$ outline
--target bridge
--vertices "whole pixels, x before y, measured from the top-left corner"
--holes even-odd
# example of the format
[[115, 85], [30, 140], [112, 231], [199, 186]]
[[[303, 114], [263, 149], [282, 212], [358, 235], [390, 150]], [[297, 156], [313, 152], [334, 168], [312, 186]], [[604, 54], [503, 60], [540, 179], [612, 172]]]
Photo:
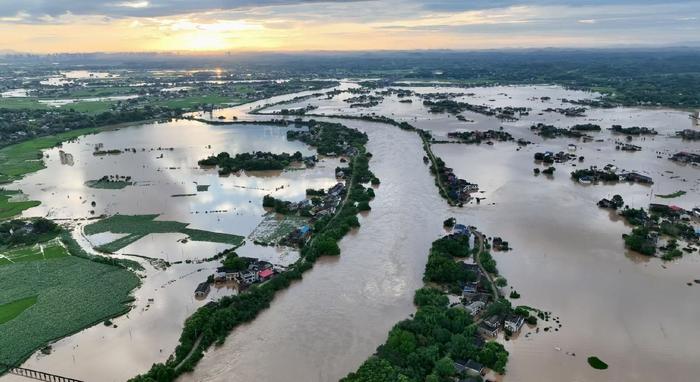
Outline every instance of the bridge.
[[0, 364], [0, 375], [2, 370], [5, 370], [7, 373], [32, 379], [40, 381], [51, 382], [84, 382], [79, 380], [39, 371], [19, 367], [15, 367], [8, 365]]

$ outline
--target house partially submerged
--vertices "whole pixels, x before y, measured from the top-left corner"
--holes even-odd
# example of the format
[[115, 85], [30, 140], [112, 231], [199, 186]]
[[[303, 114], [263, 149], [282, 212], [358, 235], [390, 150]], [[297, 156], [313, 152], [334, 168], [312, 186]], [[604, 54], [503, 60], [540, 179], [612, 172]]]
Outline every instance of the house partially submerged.
[[210, 290], [210, 285], [208, 282], [204, 282], [199, 284], [195, 290], [195, 297], [200, 298], [205, 298], [208, 294]]
[[508, 317], [507, 317], [504, 323], [504, 325], [505, 329], [506, 329], [512, 333], [516, 333], [520, 331], [520, 330], [524, 324], [525, 320], [523, 316], [517, 315], [512, 315]]

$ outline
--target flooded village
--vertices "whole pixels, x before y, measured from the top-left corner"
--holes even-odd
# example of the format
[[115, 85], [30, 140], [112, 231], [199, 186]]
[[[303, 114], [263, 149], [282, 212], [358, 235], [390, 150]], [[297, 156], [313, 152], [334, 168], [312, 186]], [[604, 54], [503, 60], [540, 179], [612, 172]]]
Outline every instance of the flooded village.
[[[357, 370], [382, 345], [395, 324], [417, 317], [413, 293], [425, 287], [437, 287], [477, 330], [470, 335], [475, 351], [453, 362], [454, 378], [514, 381], [540, 381], [542, 369], [556, 380], [690, 380], [698, 373], [695, 324], [700, 308], [673, 302], [694, 300], [700, 292], [700, 261], [697, 256], [700, 215], [699, 149], [691, 116], [685, 111], [658, 108], [571, 106], [572, 101], [598, 100], [602, 95], [547, 85], [468, 87], [398, 84], [369, 86], [361, 81], [339, 80], [339, 86], [269, 98], [229, 108], [211, 107], [179, 119], [141, 124], [82, 136], [42, 152], [46, 167], [7, 185], [42, 203], [24, 211], [23, 217], [48, 217], [69, 227], [77, 243], [88, 253], [135, 261], [142, 267], [129, 312], [51, 343], [50, 351], [32, 353], [22, 366], [86, 380], [127, 380], [176, 355], [178, 369], [191, 360], [178, 349], [186, 320], [254, 296], [267, 308], [216, 339], [216, 345], [202, 349], [201, 360], [177, 378], [182, 381], [237, 381], [338, 380]], [[435, 242], [445, 239], [471, 251], [466, 257], [450, 256], [446, 262], [458, 276], [448, 280], [430, 273]], [[339, 124], [356, 131], [330, 146], [319, 124]], [[199, 163], [225, 152], [231, 160], [239, 154], [251, 154], [226, 171], [217, 163]], [[250, 161], [272, 162], [284, 153], [294, 160], [277, 168], [258, 170]], [[594, 357], [607, 363], [609, 370], [594, 369], [586, 359]], [[507, 365], [485, 356], [488, 351], [506, 355]], [[127, 225], [108, 220], [114, 217], [137, 217]], [[397, 124], [376, 122], [376, 116], [388, 117]], [[256, 294], [271, 291], [278, 294], [269, 300]], [[22, 380], [8, 373], [0, 381]], [[360, 173], [360, 165], [369, 165], [370, 174]], [[643, 254], [651, 241], [656, 251]], [[305, 252], [323, 244], [322, 252]]]

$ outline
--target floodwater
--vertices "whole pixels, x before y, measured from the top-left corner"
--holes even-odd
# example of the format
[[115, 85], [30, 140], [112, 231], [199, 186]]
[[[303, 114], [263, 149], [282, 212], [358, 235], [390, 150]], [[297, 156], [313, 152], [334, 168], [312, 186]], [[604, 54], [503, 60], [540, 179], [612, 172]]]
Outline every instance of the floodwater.
[[[25, 211], [25, 216], [46, 216], [74, 226], [74, 235], [85, 248], [116, 240], [120, 235], [107, 233], [84, 237], [81, 232], [89, 217], [116, 214], [159, 214], [159, 220], [171, 220], [189, 223], [192, 228], [247, 236], [267, 214], [261, 204], [262, 197], [267, 194], [289, 200], [303, 200], [307, 188], [325, 188], [336, 184], [334, 169], [340, 162], [333, 158], [323, 158], [314, 169], [248, 173], [220, 177], [215, 169], [199, 168], [197, 160], [222, 151], [232, 154], [251, 151], [292, 152], [299, 151], [306, 155], [316, 154], [314, 149], [300, 142], [287, 141], [285, 127], [258, 125], [215, 126], [188, 120], [165, 123], [140, 125], [82, 137], [61, 147], [45, 151], [46, 168], [12, 184], [12, 188], [22, 189], [28, 198], [43, 202], [38, 207]], [[237, 292], [234, 285], [216, 285], [205, 300], [196, 300], [193, 294], [195, 287], [214, 271], [219, 262], [200, 262], [231, 246], [222, 244], [181, 240], [186, 236], [179, 233], [150, 234], [119, 251], [118, 256], [138, 260], [145, 268], [143, 285], [134, 292], [135, 306], [128, 314], [112, 320], [117, 329], [98, 325], [54, 343], [51, 355], [36, 353], [22, 366], [88, 381], [123, 381], [150, 368], [153, 363], [165, 361], [175, 348], [185, 319], [206, 302]], [[237, 250], [241, 256], [255, 257], [287, 266], [298, 258], [297, 251], [257, 246], [249, 242]], [[84, 186], [86, 182], [106, 175], [130, 176], [135, 184], [120, 190], [95, 189]], [[161, 259], [170, 262], [182, 261], [165, 269], [143, 258]], [[122, 150], [122, 154], [97, 156], [92, 154], [97, 146], [104, 151], [114, 149]], [[22, 380], [8, 375], [1, 378], [2, 382]], [[197, 192], [197, 185], [209, 185], [208, 191]], [[65, 160], [68, 153], [72, 160]]]
[[[233, 331], [222, 346], [209, 350], [194, 372], [181, 377], [182, 381], [335, 381], [354, 370], [383, 342], [391, 326], [415, 311], [411, 298], [421, 282], [429, 244], [443, 233], [442, 220], [454, 215], [459, 222], [476, 226], [487, 235], [504, 237], [515, 250], [494, 254], [502, 274], [523, 297], [513, 303], [541, 308], [561, 318], [562, 329], [543, 332], [551, 323], [541, 323], [539, 332], [504, 343], [511, 354], [505, 381], [692, 381], [700, 374], [697, 321], [700, 316], [700, 286], [686, 284], [700, 277], [700, 261], [696, 254], [668, 263], [627, 252], [620, 236], [631, 228], [594, 203], [619, 192], [630, 206], [639, 207], [658, 200], [688, 208], [700, 204], [697, 168], [678, 165], [665, 158], [679, 150], [700, 151], [700, 144], [668, 137], [671, 132], [692, 126], [685, 112], [660, 109], [621, 108], [589, 111], [586, 117], [570, 118], [540, 110], [563, 105], [558, 98], [581, 99], [596, 95], [547, 86], [461, 89], [423, 87], [412, 90], [475, 93], [464, 98], [473, 103], [532, 107], [529, 117], [506, 123], [479, 114], [463, 113], [472, 123], [458, 121], [453, 115], [428, 113], [417, 96], [410, 105], [391, 95], [374, 108], [349, 109], [345, 93], [328, 100], [323, 97], [283, 105], [288, 108], [318, 105], [314, 113], [339, 114], [375, 113], [410, 122], [441, 137], [454, 130], [500, 128], [536, 143], [518, 151], [513, 142], [497, 142], [493, 145], [434, 144], [434, 151], [462, 177], [480, 185], [486, 200], [460, 208], [450, 207], [439, 197], [434, 181], [422, 159], [424, 155], [418, 135], [391, 126], [354, 120], [335, 120], [368, 133], [372, 169], [381, 180], [370, 212], [360, 217], [361, 227], [340, 241], [341, 257], [321, 259], [300, 281], [278, 294], [273, 303], [252, 322]], [[90, 216], [88, 200], [97, 200], [96, 213], [163, 213], [161, 218], [191, 222], [194, 228], [246, 234], [263, 218], [259, 202], [265, 192], [252, 189], [286, 187], [278, 191], [285, 199], [303, 198], [303, 189], [331, 184], [332, 162], [322, 169], [285, 173], [271, 179], [245, 175], [224, 178], [192, 166], [200, 157], [225, 149], [273, 150], [274, 141], [290, 152], [294, 144], [282, 140], [284, 129], [259, 126], [217, 127], [190, 122], [177, 122], [102, 133], [64, 146], [75, 158], [75, 169], [59, 163], [57, 150], [49, 151], [48, 169], [29, 176], [17, 186], [44, 203], [26, 214], [73, 218]], [[116, 321], [117, 329], [94, 327], [58, 343], [52, 356], [28, 360], [27, 366], [97, 381], [125, 379], [166, 358], [175, 346], [183, 319], [200, 303], [191, 298], [199, 268], [215, 264], [191, 264], [154, 273], [137, 292], [137, 309]], [[528, 127], [537, 121], [566, 126], [589, 121], [607, 127], [615, 123], [653, 127], [661, 133], [657, 137], [633, 139], [644, 151], [632, 153], [616, 151], [610, 132], [592, 133], [603, 142], [578, 143], [576, 154], [587, 158], [580, 166], [615, 164], [620, 168], [647, 173], [655, 179], [653, 187], [623, 183], [616, 185], [579, 185], [570, 179], [571, 164], [557, 164], [554, 177], [532, 175], [534, 151], [566, 151], [569, 139], [544, 140], [532, 135]], [[138, 185], [120, 191], [84, 189], [83, 182], [104, 175], [103, 160], [115, 171], [133, 176]], [[269, 119], [245, 114], [255, 107], [311, 93], [305, 92], [199, 115], [210, 118]], [[125, 153], [118, 156], [92, 157], [95, 143], [105, 143], [105, 148], [175, 146], [175, 151]], [[170, 199], [169, 194], [194, 193], [193, 180], [212, 185], [208, 195]], [[611, 366], [607, 371], [594, 371], [585, 360], [595, 354]], [[147, 312], [144, 304], [169, 280], [177, 280], [156, 298]], [[681, 198], [665, 200], [652, 195], [687, 190]], [[220, 215], [202, 214], [206, 209], [236, 211]], [[146, 251], [158, 258], [159, 244]], [[244, 246], [238, 252], [257, 251], [256, 247]], [[249, 128], [252, 133], [235, 136]], [[355, 86], [345, 82], [340, 89]]]
[[[647, 206], [649, 202], [673, 203], [688, 209], [700, 204], [698, 168], [678, 165], [666, 159], [669, 153], [684, 150], [699, 152], [700, 144], [669, 137], [675, 131], [691, 126], [686, 112], [660, 109], [621, 108], [589, 111], [586, 117], [568, 118], [555, 113], [538, 114], [547, 107], [567, 107], [558, 98], [581, 99], [596, 96], [549, 86], [463, 89], [413, 88], [420, 92], [448, 91], [476, 93], [469, 102], [530, 107], [534, 110], [522, 120], [506, 123], [474, 113], [464, 113], [470, 124], [444, 114], [429, 114], [416, 97], [412, 104], [400, 103], [395, 96], [372, 108], [350, 109], [343, 93], [332, 100], [314, 99], [283, 105], [288, 108], [319, 105], [312, 113], [347, 114], [375, 113], [410, 122], [443, 138], [448, 131], [499, 128], [536, 143], [520, 150], [511, 142], [480, 146], [453, 144], [434, 145], [435, 152], [463, 178], [480, 184], [485, 201], [460, 208], [448, 206], [439, 198], [431, 176], [421, 160], [423, 153], [417, 135], [382, 124], [345, 120], [346, 124], [369, 133], [369, 150], [374, 154], [371, 166], [382, 181], [369, 214], [361, 219], [362, 228], [341, 241], [342, 255], [337, 259], [324, 259], [298, 283], [279, 295], [270, 308], [251, 323], [235, 330], [223, 346], [209, 351], [193, 373], [182, 376], [182, 381], [333, 381], [356, 369], [385, 339], [390, 326], [414, 312], [410, 297], [420, 285], [429, 243], [439, 235], [442, 220], [453, 215], [462, 223], [477, 225], [487, 235], [504, 237], [515, 250], [495, 255], [502, 273], [523, 297], [513, 302], [548, 310], [561, 319], [562, 328], [542, 321], [539, 334], [528, 328], [514, 341], [503, 341], [511, 354], [505, 381], [694, 381], [700, 372], [697, 323], [700, 289], [691, 281], [700, 277], [700, 260], [695, 253], [670, 263], [625, 251], [621, 235], [631, 230], [618, 217], [594, 205], [600, 198], [619, 193], [631, 207]], [[615, 164], [618, 168], [647, 173], [655, 179], [653, 187], [626, 183], [614, 185], [581, 185], [570, 180], [571, 164], [557, 164], [554, 176], [533, 176], [533, 154], [538, 151], [566, 151], [570, 139], [543, 140], [530, 132], [529, 126], [540, 121], [564, 127], [585, 122], [597, 123], [606, 128], [613, 124], [654, 127], [661, 133], [653, 138], [635, 138], [632, 143], [642, 146], [642, 152], [631, 153], [614, 150], [616, 137], [606, 131], [592, 134], [603, 142], [578, 143], [576, 154], [587, 158], [580, 166]], [[611, 366], [607, 371], [593, 370], [585, 359], [595, 354]], [[688, 194], [676, 199], [660, 199], [653, 195], [685, 190]], [[224, 109], [219, 115], [232, 115]]]

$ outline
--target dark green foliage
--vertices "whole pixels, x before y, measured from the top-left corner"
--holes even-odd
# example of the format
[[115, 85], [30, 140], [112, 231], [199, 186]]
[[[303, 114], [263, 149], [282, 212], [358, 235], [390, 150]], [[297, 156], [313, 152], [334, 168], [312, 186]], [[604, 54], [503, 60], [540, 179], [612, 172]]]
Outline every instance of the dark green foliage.
[[236, 154], [233, 158], [226, 152], [222, 152], [215, 156], [211, 156], [198, 162], [201, 166], [218, 166], [220, 174], [225, 175], [237, 172], [241, 170], [250, 171], [277, 170], [282, 170], [294, 162], [302, 161], [302, 154], [298, 151], [293, 154], [284, 153], [280, 154], [276, 154], [267, 152], [243, 153]]
[[645, 228], [641, 227], [635, 227], [629, 235], [623, 235], [626, 246], [630, 249], [642, 254], [649, 256], [653, 256], [656, 252], [656, 246], [649, 236], [649, 230]]
[[414, 299], [414, 303], [417, 307], [432, 306], [439, 307], [443, 307], [447, 305], [449, 301], [447, 296], [444, 293], [437, 289], [424, 287], [425, 288], [418, 289], [415, 293]]
[[43, 218], [38, 218], [31, 220], [12, 220], [0, 224], [0, 247], [4, 246], [11, 247], [9, 246], [31, 245], [48, 240], [58, 235], [60, 231], [60, 227], [53, 222]]
[[248, 265], [248, 261], [245, 259], [240, 257], [234, 252], [229, 252], [223, 262], [223, 266], [233, 271], [239, 271], [247, 269]]
[[454, 257], [467, 257], [469, 254], [468, 237], [464, 236], [446, 236], [433, 242], [424, 275], [424, 280], [434, 282], [448, 284], [452, 286], [456, 286], [461, 282], [476, 280], [476, 275], [463, 267], [459, 263], [454, 261]]
[[596, 369], [600, 370], [604, 370], [608, 368], [608, 365], [597, 357], [593, 356], [587, 358], [587, 360], [590, 366]]
[[496, 261], [493, 258], [489, 252], [485, 251], [484, 251], [479, 254], [479, 255], [481, 263], [484, 269], [488, 272], [494, 274], [498, 274], [497, 265]]

